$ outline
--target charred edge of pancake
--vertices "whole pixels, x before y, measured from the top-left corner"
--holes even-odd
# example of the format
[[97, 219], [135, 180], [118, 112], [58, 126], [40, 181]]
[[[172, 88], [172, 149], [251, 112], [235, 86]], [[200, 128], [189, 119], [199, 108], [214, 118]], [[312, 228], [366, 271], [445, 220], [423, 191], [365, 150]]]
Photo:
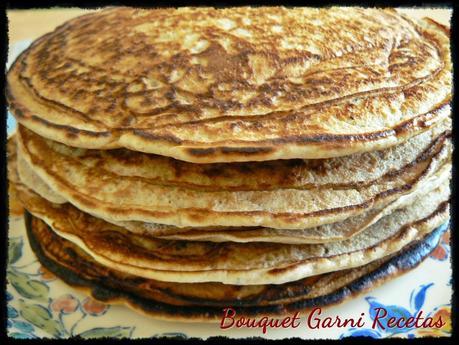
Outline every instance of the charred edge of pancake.
[[[448, 222], [431, 232], [422, 239], [410, 245], [400, 254], [394, 257], [375, 270], [366, 275], [327, 295], [306, 299], [288, 304], [244, 307], [237, 308], [238, 315], [252, 316], [264, 314], [280, 314], [307, 309], [314, 307], [338, 304], [348, 297], [356, 295], [384, 282], [392, 276], [396, 276], [417, 266], [434, 250], [439, 243], [442, 235], [448, 228]], [[164, 315], [172, 317], [216, 319], [222, 316], [223, 307], [183, 306], [176, 306], [141, 297], [129, 292], [118, 290], [98, 284], [86, 279], [79, 277], [76, 273], [48, 258], [33, 234], [32, 225], [33, 216], [26, 210], [25, 215], [26, 228], [30, 246], [42, 265], [69, 285], [88, 289], [93, 298], [106, 303], [117, 300], [123, 300], [133, 307], [153, 316], [158, 315]], [[236, 303], [227, 306], [237, 307]]]
[[351, 283], [328, 295], [315, 298], [304, 301], [295, 302], [287, 306], [287, 310], [295, 310], [299, 308], [310, 307], [316, 306], [314, 302], [321, 304], [322, 299], [326, 300], [326, 304], [336, 304], [348, 296], [356, 295], [369, 289], [378, 284], [383, 282], [393, 275], [397, 276], [418, 266], [439, 244], [441, 240], [441, 236], [446, 232], [449, 226], [449, 222], [446, 222], [419, 240], [403, 249], [400, 255], [397, 255], [367, 275], [359, 278]]

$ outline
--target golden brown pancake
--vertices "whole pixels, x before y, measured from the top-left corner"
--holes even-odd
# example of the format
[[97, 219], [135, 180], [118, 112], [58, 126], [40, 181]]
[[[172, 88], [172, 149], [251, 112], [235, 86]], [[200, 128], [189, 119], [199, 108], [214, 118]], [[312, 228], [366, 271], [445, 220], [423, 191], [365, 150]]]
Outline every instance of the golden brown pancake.
[[[209, 187], [195, 187], [206, 180], [205, 171], [197, 169], [185, 174], [184, 178], [169, 176], [174, 163], [170, 160], [161, 164], [162, 159], [143, 155], [136, 157], [134, 153], [76, 149], [45, 139], [21, 126], [18, 131], [18, 158], [26, 161], [26, 167], [19, 170], [22, 180], [35, 191], [44, 195], [34, 178], [28, 178], [24, 172], [33, 170], [58, 197], [63, 198], [82, 210], [109, 221], [132, 229], [136, 227], [154, 233], [177, 232], [177, 228], [208, 227], [212, 230], [219, 227], [248, 227], [259, 226], [282, 229], [303, 229], [341, 221], [361, 214], [374, 208], [382, 208], [423, 186], [429, 178], [442, 171], [450, 172], [450, 155], [452, 148], [448, 132], [449, 120], [405, 144], [377, 153], [370, 153], [348, 156], [347, 161], [338, 157], [320, 164], [324, 167], [335, 167], [336, 176], [321, 173], [313, 163], [304, 163], [305, 168], [297, 169], [286, 161], [279, 161], [276, 166], [283, 171], [279, 174], [298, 173], [290, 185], [283, 183], [276, 185], [277, 179], [263, 188], [260, 184], [247, 182], [243, 189], [223, 186], [235, 176], [235, 181], [243, 181], [244, 173], [240, 173], [230, 164], [219, 168], [220, 181]], [[268, 168], [258, 169], [260, 163], [252, 171], [268, 180]], [[374, 173], [357, 173], [362, 179], [348, 177], [360, 168]], [[125, 221], [136, 221], [141, 223], [125, 225]], [[227, 167], [230, 177], [225, 177]], [[184, 170], [191, 164], [185, 163]]]
[[7, 165], [8, 187], [8, 198], [9, 214], [13, 216], [22, 216], [24, 212], [23, 206], [19, 199], [16, 188], [15, 187], [16, 183], [20, 182], [17, 172], [17, 150], [15, 133], [8, 138], [7, 143]]
[[26, 213], [26, 226], [30, 244], [41, 264], [68, 284], [91, 295], [95, 298], [104, 302], [124, 304], [144, 314], [158, 318], [177, 321], [217, 321], [222, 315], [222, 308], [230, 306], [236, 309], [239, 316], [264, 316], [271, 315], [280, 316], [317, 307], [339, 303], [348, 298], [377, 286], [387, 280], [415, 267], [435, 248], [447, 226], [443, 225], [425, 237], [413, 243], [399, 253], [357, 268], [320, 275], [281, 285], [262, 285], [240, 286], [217, 283], [169, 283], [141, 278], [110, 269], [99, 264], [77, 246], [59, 236], [42, 221]]
[[[333, 223], [306, 229], [296, 230], [277, 229], [256, 227], [245, 227], [239, 229], [235, 227], [205, 228], [180, 228], [160, 224], [130, 221], [112, 223], [139, 234], [167, 239], [192, 240], [201, 240], [220, 242], [230, 241], [239, 242], [272, 242], [297, 244], [306, 243], [322, 243], [343, 240], [363, 231], [382, 217], [389, 214], [393, 211], [411, 204], [416, 197], [433, 191], [450, 178], [450, 167], [431, 176], [411, 192], [400, 197], [386, 206], [371, 209], [358, 216], [349, 218], [341, 222]], [[413, 151], [413, 145], [423, 144], [422, 148], [427, 147], [425, 151], [415, 157], [415, 161], [422, 161], [444, 144], [448, 137], [448, 130], [434, 139], [432, 143], [427, 145], [431, 133], [427, 132], [421, 135], [422, 139], [418, 138], [409, 140], [404, 146], [408, 146], [409, 150], [397, 150], [391, 154], [378, 154], [380, 159], [375, 158], [370, 160], [385, 168], [394, 166], [391, 156], [400, 159], [409, 153], [413, 156], [412, 151], [422, 152], [421, 148]], [[17, 167], [21, 182], [44, 198], [54, 203], [63, 203], [67, 201], [58, 194], [54, 192], [33, 170], [31, 166], [23, 159], [18, 159]], [[96, 159], [96, 163], [90, 164], [99, 167], [103, 165], [110, 169], [110, 165], [106, 163], [108, 159]], [[148, 166], [136, 165], [143, 171], [148, 171], [147, 167], [154, 171], [156, 164], [149, 164]], [[80, 152], [78, 156], [82, 162], [88, 160], [88, 156], [83, 157]], [[135, 163], [124, 167], [134, 172]], [[304, 170], [304, 176], [311, 175], [312, 171]], [[98, 154], [91, 152], [89, 156], [89, 160]], [[116, 161], [110, 170], [115, 171]], [[227, 164], [228, 170], [232, 169], [231, 164]], [[365, 162], [369, 158], [357, 160]], [[119, 169], [123, 169], [122, 164], [118, 164]], [[373, 167], [372, 172], [380, 169]], [[394, 174], [394, 168], [388, 172]], [[403, 162], [410, 161], [404, 157]], [[442, 129], [435, 128], [437, 133]], [[330, 162], [332, 166], [337, 165]], [[16, 165], [15, 161], [11, 164]]]
[[208, 321], [219, 319], [225, 306], [237, 306], [239, 316], [277, 315], [337, 303], [418, 265], [434, 248], [448, 225], [452, 152], [450, 106], [452, 83], [449, 30], [429, 19], [415, 21], [391, 9], [351, 7], [311, 8], [264, 7], [135, 9], [118, 7], [106, 9], [67, 22], [39, 39], [17, 58], [7, 75], [7, 99], [19, 125], [17, 134], [8, 142], [10, 191], [24, 205], [29, 243], [42, 264], [72, 286], [77, 286], [102, 301], [123, 303], [145, 314], [169, 320]]
[[[344, 240], [360, 233], [383, 217], [395, 210], [408, 206], [418, 197], [433, 191], [451, 178], [451, 168], [448, 166], [427, 179], [413, 191], [400, 197], [389, 204], [382, 207], [374, 208], [359, 215], [342, 221], [310, 228], [292, 230], [257, 227], [184, 228], [179, 228], [162, 224], [131, 221], [117, 222], [112, 223], [138, 234], [166, 239], [172, 239], [192, 241], [233, 242], [267, 242], [297, 244], [308, 243], [323, 243]], [[47, 200], [54, 203], [62, 203], [67, 202], [61, 196], [51, 190], [47, 184], [35, 174], [31, 168], [24, 160], [20, 158], [18, 165], [20, 180], [26, 186]]]
[[281, 284], [324, 273], [361, 266], [389, 255], [393, 254], [447, 221], [449, 217], [449, 187], [447, 183], [431, 193], [418, 198], [408, 207], [398, 210], [383, 218], [363, 232], [347, 240], [332, 243], [295, 245], [270, 243], [230, 243], [197, 242], [156, 239], [135, 234], [83, 212], [69, 204], [53, 204], [34, 193], [21, 184], [17, 184], [19, 196], [25, 207], [30, 213], [46, 222], [58, 235], [76, 244], [100, 263], [111, 268], [146, 278], [174, 282], [219, 282], [238, 285]]
[[8, 100], [12, 111], [20, 123], [42, 136], [73, 146], [95, 149], [124, 148], [162, 155], [197, 163], [248, 161], [301, 158], [328, 158], [381, 149], [400, 144], [409, 138], [426, 130], [450, 114], [451, 70], [449, 34], [447, 29], [431, 20], [413, 21], [391, 9], [348, 7], [319, 8], [238, 7], [223, 9], [204, 8], [156, 9], [112, 8], [73, 19], [33, 43], [15, 62], [8, 74]]

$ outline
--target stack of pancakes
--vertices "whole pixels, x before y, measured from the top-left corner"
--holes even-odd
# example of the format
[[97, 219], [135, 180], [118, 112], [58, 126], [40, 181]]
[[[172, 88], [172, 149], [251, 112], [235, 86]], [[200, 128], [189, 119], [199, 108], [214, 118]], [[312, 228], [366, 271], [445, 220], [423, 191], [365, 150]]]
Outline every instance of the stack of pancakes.
[[389, 9], [338, 8], [237, 8], [221, 9], [202, 8], [154, 9], [112, 8], [73, 19], [38, 40], [18, 58], [8, 73], [8, 103], [20, 126], [9, 144], [9, 176], [26, 211], [26, 222], [30, 245], [43, 265], [71, 285], [85, 290], [98, 300], [123, 302], [138, 310], [168, 320], [219, 320], [225, 307], [233, 306], [241, 316], [274, 315], [336, 303], [418, 265], [435, 247], [448, 224], [451, 165], [451, 67], [448, 30], [430, 19], [415, 21]]

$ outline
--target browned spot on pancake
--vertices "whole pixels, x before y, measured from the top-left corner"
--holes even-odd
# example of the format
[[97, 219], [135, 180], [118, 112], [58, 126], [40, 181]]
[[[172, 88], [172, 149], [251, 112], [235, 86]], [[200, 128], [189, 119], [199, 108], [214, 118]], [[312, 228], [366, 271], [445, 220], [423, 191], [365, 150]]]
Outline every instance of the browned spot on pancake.
[[153, 141], [157, 140], [170, 142], [176, 144], [181, 144], [182, 140], [174, 136], [170, 135], [167, 136], [163, 135], [151, 134], [153, 133], [140, 129], [135, 129], [132, 133], [143, 138], [148, 139]]
[[195, 156], [206, 156], [214, 154], [217, 150], [218, 149], [212, 148], [191, 148], [187, 149], [187, 151], [190, 155]]
[[218, 147], [214, 148], [190, 148], [186, 150], [190, 155], [197, 156], [206, 156], [215, 154], [218, 151], [225, 155], [239, 154], [248, 155], [248, 156], [253, 155], [257, 155], [276, 151], [274, 148], [266, 147]]
[[252, 154], [257, 154], [273, 152], [274, 150], [273, 148], [265, 147], [236, 147], [238, 148], [230, 147], [222, 147], [218, 149], [220, 149], [222, 153], [227, 154], [231, 154], [238, 153], [251, 155]]

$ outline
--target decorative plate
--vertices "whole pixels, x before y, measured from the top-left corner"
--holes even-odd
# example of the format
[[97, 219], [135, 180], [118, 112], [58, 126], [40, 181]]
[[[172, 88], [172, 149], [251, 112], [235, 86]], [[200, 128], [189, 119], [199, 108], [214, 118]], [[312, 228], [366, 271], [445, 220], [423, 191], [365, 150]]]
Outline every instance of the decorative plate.
[[[197, 337], [205, 339], [212, 336], [224, 336], [236, 338], [259, 336], [265, 338], [276, 339], [296, 337], [308, 339], [335, 339], [363, 335], [377, 338], [396, 337], [451, 336], [451, 298], [452, 294], [449, 232], [445, 233], [440, 244], [429, 257], [415, 269], [392, 280], [366, 294], [361, 295], [336, 306], [324, 308], [320, 317], [323, 321], [328, 317], [352, 318], [358, 319], [363, 312], [362, 327], [340, 327], [336, 325], [329, 328], [311, 329], [305, 326], [304, 314], [298, 328], [268, 328], [265, 334], [262, 328], [240, 328], [220, 329], [220, 324], [190, 323], [161, 321], [140, 315], [122, 306], [101, 304], [68, 286], [42, 267], [35, 257], [28, 244], [23, 217], [11, 214], [9, 221], [9, 243], [7, 273], [8, 282], [6, 295], [8, 315], [7, 322], [7, 333], [12, 338], [65, 338], [76, 336], [87, 338], [108, 337], [121, 338], [176, 337], [180, 338]], [[388, 328], [387, 323], [390, 316], [410, 318], [420, 314], [425, 318], [430, 318], [435, 322], [442, 320], [442, 327], [420, 328], [411, 327], [399, 328]], [[24, 49], [29, 45], [31, 41], [21, 41], [9, 48], [9, 64]], [[377, 308], [387, 309], [388, 314], [384, 321], [372, 327]], [[13, 133], [15, 126], [15, 120], [9, 113], [8, 122], [8, 134]], [[10, 206], [14, 206], [13, 199]]]

